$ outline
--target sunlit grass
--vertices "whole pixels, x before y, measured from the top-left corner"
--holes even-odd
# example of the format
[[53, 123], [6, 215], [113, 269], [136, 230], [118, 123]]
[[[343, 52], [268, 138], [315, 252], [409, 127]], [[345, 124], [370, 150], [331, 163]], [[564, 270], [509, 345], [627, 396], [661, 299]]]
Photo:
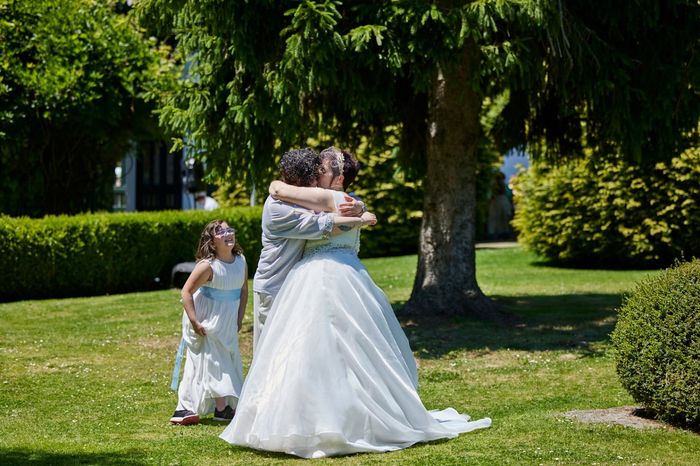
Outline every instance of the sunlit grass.
[[[405, 320], [405, 328], [420, 363], [420, 394], [427, 408], [454, 407], [475, 417], [491, 416], [494, 425], [490, 429], [389, 454], [361, 455], [312, 461], [316, 464], [587, 464], [695, 464], [700, 455], [700, 436], [678, 429], [639, 430], [600, 424], [583, 424], [563, 418], [560, 414], [571, 409], [591, 409], [633, 404], [616, 379], [608, 338], [622, 294], [651, 271], [599, 271], [560, 269], [538, 265], [534, 256], [519, 249], [478, 250], [478, 275], [481, 288], [522, 321], [517, 327], [501, 327], [464, 318]], [[179, 335], [180, 306], [176, 290], [99, 297], [5, 303], [0, 309], [0, 464], [230, 464], [263, 465], [301, 461], [282, 455], [231, 447], [217, 437], [225, 426], [210, 420], [188, 428], [169, 426], [168, 419], [176, 404], [176, 395], [167, 388]], [[364, 260], [374, 278], [397, 306], [409, 297], [416, 265], [415, 256]], [[251, 357], [251, 325], [249, 308], [240, 337], [246, 367]]]

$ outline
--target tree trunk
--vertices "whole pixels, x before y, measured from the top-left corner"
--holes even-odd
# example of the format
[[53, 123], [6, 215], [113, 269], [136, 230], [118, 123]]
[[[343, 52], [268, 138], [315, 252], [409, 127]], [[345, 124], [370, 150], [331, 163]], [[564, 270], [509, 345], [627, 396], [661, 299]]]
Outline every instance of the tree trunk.
[[472, 82], [478, 72], [479, 60], [479, 48], [472, 42], [468, 42], [449, 65], [438, 65], [429, 98], [427, 140], [427, 171], [417, 273], [411, 297], [405, 308], [408, 313], [466, 314], [482, 319], [503, 321], [505, 316], [494, 303], [481, 292], [476, 281], [475, 251], [476, 168], [478, 147], [481, 130], [479, 117], [482, 99]]

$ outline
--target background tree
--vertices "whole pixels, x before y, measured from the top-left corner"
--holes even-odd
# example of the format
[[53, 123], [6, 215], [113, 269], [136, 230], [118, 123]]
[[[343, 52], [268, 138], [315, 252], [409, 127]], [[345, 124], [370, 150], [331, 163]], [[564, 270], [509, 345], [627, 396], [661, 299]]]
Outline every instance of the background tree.
[[408, 309], [448, 313], [464, 312], [487, 318], [501, 317], [495, 305], [480, 292], [475, 275], [474, 230], [476, 163], [479, 145], [489, 136], [502, 149], [525, 146], [531, 154], [555, 159], [582, 153], [582, 145], [598, 155], [618, 151], [640, 160], [673, 154], [696, 125], [699, 114], [697, 48], [700, 35], [700, 7], [696, 1], [504, 1], [337, 1], [329, 0], [240, 2], [236, 1], [142, 0], [137, 7], [144, 21], [161, 34], [175, 36], [181, 59], [188, 58], [188, 79], [182, 81], [178, 91], [163, 97], [160, 119], [176, 134], [184, 134], [218, 172], [260, 181], [271, 175], [275, 154], [318, 134], [337, 144], [353, 146], [364, 136], [381, 149], [387, 125], [401, 125], [400, 155], [409, 174], [424, 178], [423, 216], [417, 275]]
[[111, 209], [115, 163], [126, 154], [129, 139], [139, 139], [139, 133], [157, 132], [156, 124], [150, 116], [152, 110], [138, 94], [158, 77], [164, 56], [154, 49], [154, 43], [143, 37], [130, 17], [114, 12], [115, 3], [89, 0], [62, 1], [58, 0], [24, 1], [0, 0], [0, 186], [0, 212], [12, 215], [39, 215]]

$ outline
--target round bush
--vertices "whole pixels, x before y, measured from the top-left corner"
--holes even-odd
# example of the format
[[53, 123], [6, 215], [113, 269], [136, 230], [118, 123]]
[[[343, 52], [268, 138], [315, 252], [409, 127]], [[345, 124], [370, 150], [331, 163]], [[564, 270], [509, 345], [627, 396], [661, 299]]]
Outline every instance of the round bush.
[[514, 224], [520, 233], [519, 240], [540, 255], [552, 261], [566, 264], [592, 266], [658, 266], [671, 264], [674, 259], [700, 256], [700, 182], [700, 147], [688, 150], [667, 162], [645, 167], [615, 159], [607, 161], [592, 161], [582, 160], [554, 167], [539, 163], [519, 176], [516, 185], [516, 212]]
[[619, 311], [619, 318], [612, 336], [618, 373], [622, 384], [635, 400], [654, 412], [664, 421], [689, 426], [695, 429], [700, 428], [700, 260], [695, 259], [664, 271], [659, 275], [643, 280], [625, 300]]

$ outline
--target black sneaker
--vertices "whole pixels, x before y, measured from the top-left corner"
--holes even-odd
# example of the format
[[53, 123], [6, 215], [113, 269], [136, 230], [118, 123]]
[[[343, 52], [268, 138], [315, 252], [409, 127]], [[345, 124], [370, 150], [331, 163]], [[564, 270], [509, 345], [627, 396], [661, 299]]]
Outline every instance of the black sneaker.
[[195, 413], [191, 411], [187, 410], [176, 410], [170, 420], [171, 424], [184, 425], [188, 425], [199, 424], [200, 420], [199, 416]]
[[230, 407], [232, 406], [227, 406], [221, 411], [215, 409], [214, 414], [213, 420], [218, 421], [230, 421], [234, 418], [235, 410]]

